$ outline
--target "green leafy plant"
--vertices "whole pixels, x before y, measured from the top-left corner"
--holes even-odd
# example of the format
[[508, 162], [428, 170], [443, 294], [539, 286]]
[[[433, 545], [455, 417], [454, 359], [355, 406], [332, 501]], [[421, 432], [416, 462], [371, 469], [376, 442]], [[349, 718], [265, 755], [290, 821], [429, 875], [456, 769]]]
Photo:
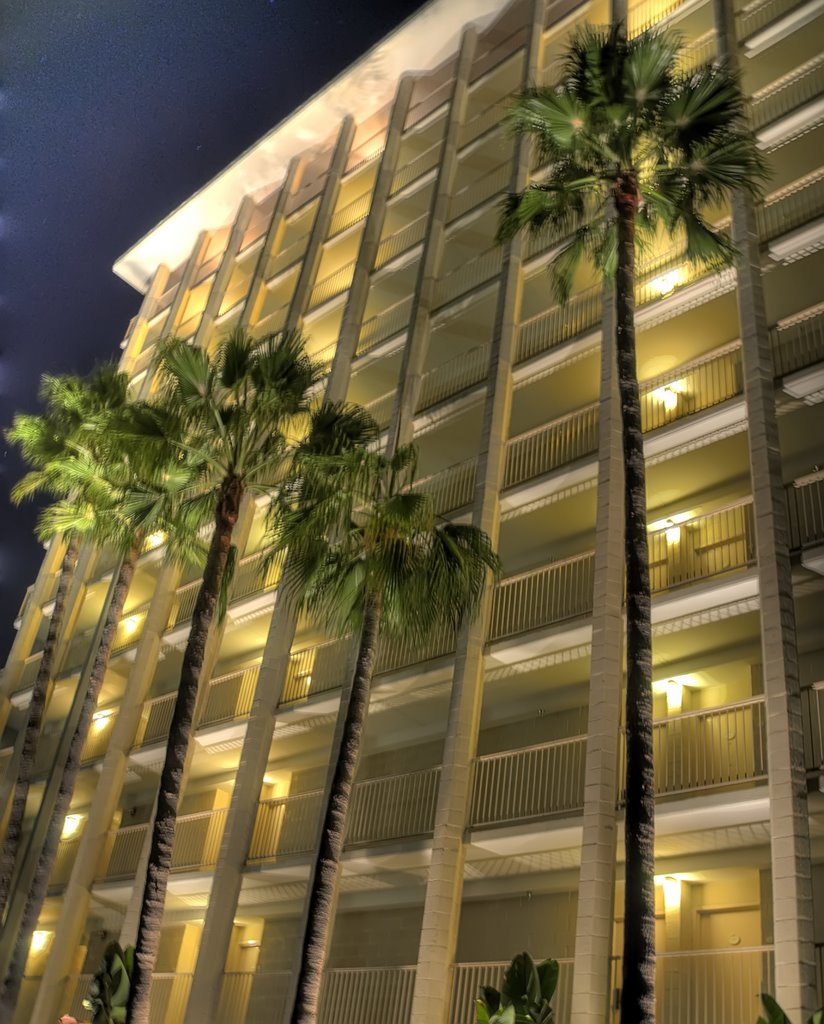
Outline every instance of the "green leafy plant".
[[[790, 1020], [772, 996], [766, 993], [761, 993], [761, 999], [767, 1014], [766, 1018], [761, 1015], [756, 1024], [791, 1024]], [[824, 1006], [814, 1013], [809, 1019], [808, 1024], [824, 1024]]]
[[126, 1020], [126, 1013], [134, 962], [134, 947], [130, 946], [123, 950], [117, 942], [107, 945], [101, 966], [91, 981], [88, 997], [84, 1001], [84, 1007], [93, 1011], [92, 1024], [123, 1024]]
[[554, 1010], [550, 1004], [556, 989], [560, 967], [556, 960], [548, 959], [536, 965], [528, 953], [524, 952], [515, 956], [506, 971], [500, 992], [491, 986], [481, 986], [481, 996], [476, 1002], [476, 1024], [550, 1024], [554, 1019]]

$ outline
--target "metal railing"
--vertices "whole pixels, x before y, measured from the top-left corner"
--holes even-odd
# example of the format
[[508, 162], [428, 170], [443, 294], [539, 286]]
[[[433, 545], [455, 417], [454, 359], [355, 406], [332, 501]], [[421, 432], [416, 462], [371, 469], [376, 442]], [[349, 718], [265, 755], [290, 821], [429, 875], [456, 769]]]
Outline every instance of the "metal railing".
[[805, 309], [794, 317], [786, 319], [770, 330], [770, 335], [775, 373], [779, 377], [811, 365], [824, 359], [824, 302]]
[[356, 356], [360, 356], [368, 352], [380, 343], [403, 330], [407, 327], [412, 306], [412, 296], [407, 296], [364, 322], [361, 329], [356, 352]]
[[592, 609], [594, 553], [588, 552], [580, 555], [502, 580], [497, 586], [494, 594], [489, 639], [493, 641], [590, 613]]
[[168, 735], [177, 695], [177, 691], [170, 692], [147, 700], [144, 704], [135, 738], [134, 746], [139, 747], [149, 745], [165, 739]]
[[381, 840], [429, 834], [434, 830], [435, 807], [440, 776], [440, 766], [363, 781], [355, 784], [347, 823], [346, 842], [350, 845], [366, 844]]
[[268, 561], [265, 552], [256, 552], [239, 560], [235, 574], [232, 582], [231, 597], [232, 602], [260, 592], [264, 592], [272, 589], [277, 585], [282, 569], [284, 558], [282, 554]]
[[90, 985], [93, 978], [93, 974], [82, 974], [77, 977], [77, 981], [67, 1011], [68, 1015], [81, 1022], [90, 1019], [90, 1012], [86, 1010], [83, 1004], [84, 1000], [88, 997]]
[[68, 838], [60, 839], [55, 859], [49, 878], [49, 886], [63, 886], [67, 884], [74, 865], [82, 835], [77, 834]]
[[298, 262], [302, 259], [308, 244], [308, 234], [297, 239], [284, 248], [272, 254], [266, 268], [265, 277], [267, 281], [280, 274]]
[[[475, 1024], [475, 1004], [480, 986], [489, 985], [500, 989], [504, 974], [510, 963], [502, 961], [454, 964], [452, 968], [452, 977], [449, 1018], [450, 1024]], [[573, 962], [570, 958], [559, 959], [560, 970], [558, 984], [553, 1002], [555, 1009], [554, 1024], [571, 1024], [571, 1006]]]
[[566, 415], [548, 424], [533, 429], [509, 440], [507, 447], [504, 488], [509, 488], [592, 453], [597, 449], [598, 441], [599, 408], [596, 403], [585, 408]]
[[490, 346], [486, 344], [469, 350], [429, 370], [423, 375], [417, 409], [420, 412], [486, 380], [490, 354]]
[[764, 28], [777, 19], [790, 11], [799, 4], [799, 0], [756, 0], [748, 4], [737, 13], [739, 25], [739, 38], [745, 39]]
[[228, 972], [224, 974], [215, 1024], [269, 1024], [273, 1021], [279, 1021], [284, 1013], [291, 975], [289, 971], [257, 971], [253, 972]]
[[691, 71], [701, 65], [710, 63], [716, 59], [717, 51], [715, 32], [711, 29], [684, 46], [680, 51], [678, 58], [679, 69], [683, 72]]
[[[738, 1024], [756, 1020], [763, 1009], [758, 994], [762, 992], [773, 992], [774, 974], [774, 955], [772, 946], [747, 947], [658, 953], [656, 957], [656, 1024], [694, 1024], [698, 1020], [721, 1024]], [[612, 958], [612, 988], [617, 997], [622, 983], [620, 958]]]
[[496, 246], [486, 250], [473, 259], [457, 267], [438, 280], [435, 287], [434, 306], [441, 306], [456, 299], [463, 294], [485, 283], [500, 274], [502, 263], [502, 249]]
[[508, 96], [497, 100], [465, 122], [460, 129], [458, 147], [462, 148], [490, 130], [501, 126], [511, 100]]
[[308, 793], [260, 801], [248, 855], [249, 862], [272, 859], [276, 857], [307, 852], [311, 850], [315, 837], [323, 793], [320, 789]]
[[250, 713], [260, 669], [259, 664], [227, 674], [212, 680], [209, 685], [200, 725], [210, 725], [245, 717]]
[[786, 115], [802, 105], [817, 98], [824, 90], [824, 55], [819, 55], [796, 68], [754, 93], [751, 98], [752, 120], [754, 128], [759, 129]]
[[763, 205], [755, 210], [759, 234], [762, 240], [769, 241], [800, 227], [824, 211], [824, 168], [819, 168], [766, 197]]
[[356, 262], [352, 261], [316, 283], [311, 293], [310, 308], [330, 300], [346, 291], [351, 285]]
[[391, 417], [396, 391], [391, 391], [367, 403], [364, 407], [377, 424], [378, 428], [382, 430], [388, 427]]
[[[172, 855], [172, 871], [181, 871], [213, 867], [216, 863], [228, 809], [222, 808], [177, 817]], [[149, 824], [145, 823], [118, 829], [113, 832], [111, 852], [103, 877], [107, 880], [126, 879], [135, 875]]]
[[824, 543], [824, 479], [818, 478], [798, 486], [791, 484], [785, 488], [787, 503], [789, 534], [789, 548], [794, 551], [800, 551], [809, 546]]
[[202, 580], [197, 579], [180, 587], [176, 590], [167, 625], [167, 629], [171, 629], [191, 618]]
[[[767, 775], [766, 710], [763, 696], [759, 696], [718, 707], [680, 713], [655, 721], [653, 727], [653, 743], [655, 771], [656, 796], [673, 795], [690, 791], [749, 784], [765, 780]], [[625, 801], [625, 748], [621, 744], [621, 802]]]
[[294, 652], [290, 655], [288, 671], [280, 703], [285, 704], [299, 701], [315, 695], [335, 689], [342, 685], [350, 667], [353, 644], [352, 637], [347, 636], [309, 647]]
[[104, 756], [108, 746], [111, 731], [109, 727], [113, 721], [113, 716], [97, 720], [93, 719], [85, 742], [81, 752], [81, 764], [87, 764]]
[[320, 1024], [342, 1024], [347, 1021], [372, 1022], [392, 1022], [398, 1024], [408, 1021], [411, 1008], [416, 968], [412, 966], [397, 967], [328, 969], [325, 973], [321, 992], [318, 1019]]
[[453, 195], [450, 204], [448, 220], [452, 221], [497, 195], [505, 189], [509, 183], [511, 172], [511, 162], [507, 161], [500, 164], [480, 178], [461, 189]]
[[193, 975], [186, 973], [154, 973], [151, 980], [150, 1001], [150, 1024], [182, 1024], [190, 993]]
[[331, 220], [329, 236], [330, 238], [366, 217], [372, 200], [372, 191], [370, 189], [336, 211]]
[[755, 561], [755, 545], [752, 498], [748, 498], [738, 503], [649, 533], [650, 580], [653, 592], [660, 592], [687, 582], [693, 582], [751, 566]]
[[689, 0], [642, 0], [630, 7], [628, 13], [628, 35], [632, 37], [664, 21], [689, 4]]
[[802, 702], [802, 721], [804, 733], [805, 767], [811, 771], [820, 772], [824, 770], [824, 682], [820, 682], [808, 687], [803, 688], [801, 692]]
[[641, 389], [641, 407], [642, 429], [646, 432], [665, 426], [693, 413], [710, 408], [743, 393], [743, 378], [740, 343], [735, 343], [724, 350], [715, 352], [651, 380], [643, 382]]
[[106, 867], [102, 874], [102, 878], [106, 880], [126, 879], [135, 876], [144, 840], [149, 826], [145, 823], [120, 828], [113, 833], [111, 850]]
[[478, 757], [475, 763], [470, 822], [473, 827], [512, 822], [577, 810], [583, 806], [584, 776], [586, 753], [586, 736], [577, 736], [540, 744], [514, 751], [507, 751]]
[[145, 620], [152, 601], [148, 601], [131, 609], [121, 618], [112, 648], [112, 654], [118, 653], [136, 644], [142, 635]]
[[351, 153], [346, 166], [344, 177], [347, 177], [380, 159], [384, 151], [384, 147], [382, 144], [378, 149], [363, 157], [358, 157], [357, 150]]
[[378, 248], [375, 263], [375, 269], [379, 269], [396, 257], [419, 243], [423, 240], [429, 218], [428, 214], [423, 214], [382, 240]]
[[393, 179], [389, 195], [393, 195], [421, 176], [428, 172], [438, 164], [441, 150], [443, 145], [443, 140], [439, 140], [397, 170]]
[[599, 285], [573, 296], [564, 306], [558, 305], [521, 323], [518, 329], [518, 338], [516, 363], [521, 363], [593, 328], [600, 323], [603, 291]]
[[476, 478], [476, 460], [471, 458], [428, 477], [416, 482], [415, 489], [431, 496], [436, 514], [442, 515], [467, 505], [473, 500]]

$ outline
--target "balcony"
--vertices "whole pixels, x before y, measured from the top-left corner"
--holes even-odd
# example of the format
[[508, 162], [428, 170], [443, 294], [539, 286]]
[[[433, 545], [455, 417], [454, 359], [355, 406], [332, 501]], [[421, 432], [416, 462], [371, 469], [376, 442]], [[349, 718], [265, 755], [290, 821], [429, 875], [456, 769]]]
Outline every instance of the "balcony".
[[504, 121], [507, 110], [511, 102], [511, 98], [507, 96], [495, 101], [463, 124], [459, 134], [459, 149], [466, 146], [488, 132], [501, 126]]
[[375, 270], [380, 269], [397, 257], [422, 241], [426, 232], [426, 228], [429, 218], [428, 214], [423, 214], [392, 234], [381, 240], [377, 252], [375, 263]]
[[494, 246], [438, 279], [435, 287], [434, 308], [441, 307], [497, 277], [500, 273], [503, 260], [502, 247]]
[[331, 221], [329, 233], [330, 239], [345, 230], [367, 217], [371, 205], [372, 194], [371, 188], [335, 212]]
[[317, 282], [312, 290], [309, 308], [312, 309], [332, 300], [347, 291], [352, 282], [356, 262], [352, 261]]
[[[150, 1018], [151, 1024], [182, 1024], [192, 982], [192, 974], [155, 972], [152, 976], [150, 995], [151, 1005]], [[67, 1013], [79, 1021], [89, 1020], [89, 1011], [84, 1008], [83, 1000], [87, 998], [93, 975], [83, 974], [78, 977], [74, 993]]]
[[498, 197], [509, 185], [512, 169], [511, 161], [505, 161], [494, 168], [475, 181], [461, 189], [452, 196], [449, 209], [449, 222], [453, 221], [492, 199]]
[[436, 167], [440, 161], [440, 157], [443, 146], [443, 139], [439, 140], [398, 169], [394, 176], [390, 190], [390, 196], [393, 196], [405, 188], [411, 183]]
[[[808, 61], [753, 94], [751, 104], [753, 126], [759, 135], [762, 145], [769, 149], [786, 142], [821, 122], [824, 117], [820, 98], [824, 92], [824, 55]], [[792, 114], [791, 122], [784, 127], [774, 124]]]

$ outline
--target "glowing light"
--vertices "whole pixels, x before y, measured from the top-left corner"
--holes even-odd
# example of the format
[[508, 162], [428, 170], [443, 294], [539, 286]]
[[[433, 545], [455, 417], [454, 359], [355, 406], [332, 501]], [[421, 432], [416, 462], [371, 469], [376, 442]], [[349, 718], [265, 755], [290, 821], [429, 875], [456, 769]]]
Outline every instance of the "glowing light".
[[166, 543], [167, 537], [166, 533], [162, 530], [158, 530], [147, 536], [145, 542], [145, 550], [150, 551], [159, 547]]
[[52, 932], [41, 930], [35, 930], [32, 934], [30, 946], [30, 953], [37, 954], [41, 952], [46, 948]]
[[664, 903], [665, 911], [669, 912], [679, 909], [681, 902], [681, 894], [682, 884], [679, 879], [671, 876], [666, 876], [663, 880], [662, 888], [663, 888]]
[[672, 293], [676, 287], [684, 281], [685, 275], [682, 268], [677, 268], [661, 275], [650, 282], [650, 287], [663, 297]]
[[685, 513], [676, 513], [665, 519], [658, 520], [653, 522], [648, 525], [649, 532], [659, 532], [664, 531], [667, 544], [674, 544], [679, 542], [681, 538], [681, 531], [680, 526], [691, 518], [691, 513], [683, 512]]
[[94, 730], [98, 732], [104, 729], [114, 714], [114, 708], [109, 708], [107, 709], [102, 709], [95, 712], [92, 717], [92, 726]]
[[124, 636], [128, 637], [134, 634], [139, 627], [141, 621], [139, 616], [131, 616], [121, 621], [121, 628]]
[[66, 816], [61, 835], [61, 839], [66, 839], [71, 837], [76, 834], [80, 827], [83, 819], [81, 815], [70, 814]]
[[677, 544], [680, 540], [681, 536], [681, 527], [676, 524], [672, 524], [666, 529], [665, 534], [666, 543], [669, 545]]
[[674, 410], [678, 404], [679, 396], [686, 392], [686, 383], [682, 380], [676, 380], [656, 389], [651, 392], [651, 397], [663, 404], [665, 410], [670, 411]]
[[670, 714], [679, 712], [682, 708], [683, 704], [683, 683], [675, 679], [669, 679], [665, 685], [665, 691], [667, 711]]
[[312, 679], [311, 674], [307, 674], [303, 679], [304, 688], [308, 691], [311, 685]]
[[276, 778], [269, 774], [265, 774], [263, 780], [264, 784], [269, 786], [273, 786], [277, 784]]
[[248, 939], [240, 942], [241, 948], [249, 949], [254, 948], [258, 948], [260, 945], [260, 941], [253, 939]]

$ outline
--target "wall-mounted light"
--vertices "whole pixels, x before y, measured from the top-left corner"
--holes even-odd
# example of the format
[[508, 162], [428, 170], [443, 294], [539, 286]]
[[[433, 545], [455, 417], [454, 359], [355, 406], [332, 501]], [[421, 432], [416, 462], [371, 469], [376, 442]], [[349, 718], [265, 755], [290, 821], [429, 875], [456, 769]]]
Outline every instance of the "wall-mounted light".
[[652, 398], [662, 403], [666, 411], [672, 411], [677, 407], [680, 395], [686, 393], [686, 383], [682, 380], [676, 380], [653, 390], [651, 393]]
[[32, 934], [30, 946], [30, 952], [35, 955], [41, 952], [46, 948], [52, 933], [45, 930], [35, 930]]
[[135, 615], [124, 619], [121, 622], [121, 628], [124, 636], [128, 637], [134, 634], [138, 628], [141, 620], [139, 616]]
[[665, 876], [662, 883], [665, 912], [671, 912], [680, 908], [682, 891], [682, 882], [677, 878], [670, 876]]
[[114, 708], [96, 710], [92, 717], [92, 727], [94, 731], [99, 732], [103, 730], [114, 716]]
[[68, 839], [75, 835], [78, 831], [82, 823], [83, 819], [82, 815], [70, 814], [66, 816], [61, 834], [61, 839]]
[[681, 525], [690, 519], [690, 513], [685, 512], [673, 514], [667, 518], [655, 521], [648, 526], [648, 531], [654, 533], [664, 531], [665, 540], [668, 545], [673, 545], [679, 542], [681, 538]]
[[683, 706], [683, 683], [676, 679], [668, 679], [665, 685], [665, 692], [667, 712], [671, 714], [679, 712]]
[[159, 530], [147, 535], [144, 546], [146, 551], [151, 551], [161, 546], [166, 543], [167, 537], [165, 531]]
[[248, 939], [240, 942], [240, 947], [246, 949], [260, 948], [260, 941], [253, 939]]
[[685, 280], [685, 273], [683, 268], [676, 268], [661, 275], [653, 279], [650, 283], [650, 287], [662, 297], [671, 294], [677, 286]]

